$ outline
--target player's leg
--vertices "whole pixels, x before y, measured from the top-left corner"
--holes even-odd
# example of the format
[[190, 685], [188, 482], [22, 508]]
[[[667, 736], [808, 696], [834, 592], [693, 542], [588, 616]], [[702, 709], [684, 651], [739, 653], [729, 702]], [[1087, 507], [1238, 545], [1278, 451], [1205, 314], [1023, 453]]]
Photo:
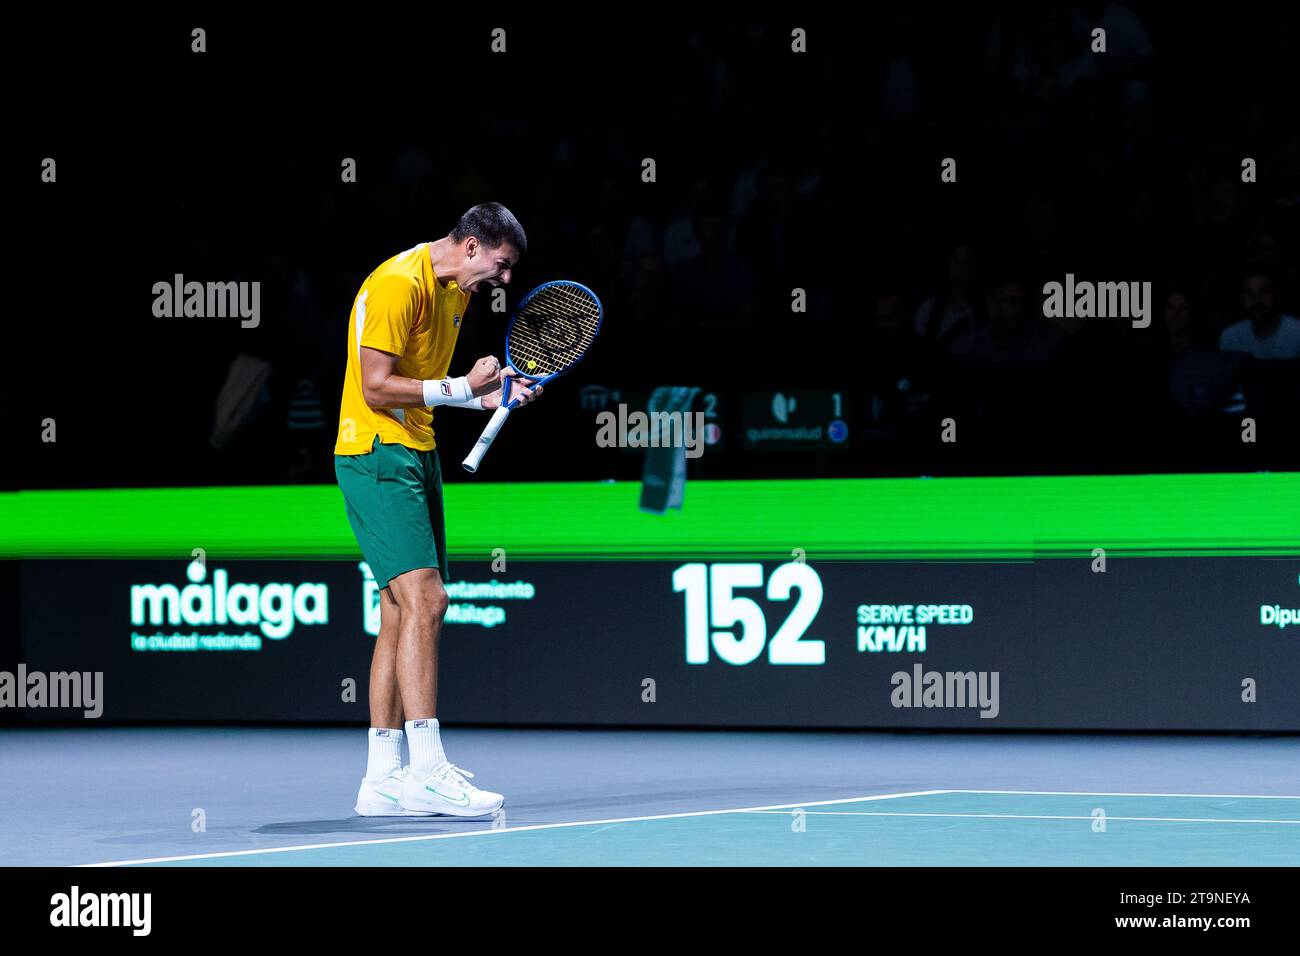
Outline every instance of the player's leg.
[[390, 586], [402, 613], [397, 660], [398, 674], [406, 720], [405, 733], [411, 752], [411, 768], [402, 796], [403, 807], [462, 816], [479, 816], [494, 813], [505, 800], [500, 794], [480, 790], [467, 781], [473, 775], [450, 764], [443, 749], [437, 712], [439, 645], [442, 625], [450, 601], [443, 585], [448, 570], [440, 472], [436, 452], [418, 453], [424, 502], [422, 521], [412, 517], [405, 527], [414, 525], [427, 530], [430, 538], [419, 547], [425, 565], [395, 576]]
[[371, 727], [395, 729], [400, 735], [403, 719], [403, 709], [396, 664], [401, 615], [400, 607], [392, 595], [389, 587], [380, 590], [381, 623], [373, 652], [369, 684]]
[[437, 568], [417, 568], [397, 576], [388, 586], [399, 609], [400, 624], [395, 652], [395, 668], [401, 703], [407, 720], [436, 719], [438, 641], [448, 602]]
[[335, 457], [336, 475], [347, 506], [347, 516], [362, 551], [380, 588], [380, 627], [373, 652], [369, 686], [371, 723], [367, 736], [367, 768], [359, 789], [354, 811], [363, 816], [402, 816], [417, 815], [398, 804], [405, 773], [401, 763], [403, 731], [401, 701], [396, 679], [396, 657], [400, 631], [400, 609], [386, 585], [396, 558], [390, 535], [384, 491], [384, 475], [392, 471], [377, 439], [370, 454]]
[[477, 789], [465, 779], [472, 775], [453, 766], [444, 753], [436, 711], [439, 638], [448, 600], [438, 569], [420, 568], [399, 575], [390, 585], [401, 612], [397, 662], [398, 681], [406, 717], [405, 731], [411, 754], [411, 764], [401, 795], [401, 805], [408, 810], [464, 816], [480, 816], [495, 812], [503, 803], [501, 795]]
[[371, 727], [368, 733], [367, 772], [361, 783], [355, 809], [360, 816], [417, 815], [399, 806], [400, 793], [407, 772], [402, 763], [403, 724], [401, 699], [396, 670], [396, 659], [400, 627], [400, 609], [388, 587], [380, 589], [381, 624], [373, 652], [369, 684]]

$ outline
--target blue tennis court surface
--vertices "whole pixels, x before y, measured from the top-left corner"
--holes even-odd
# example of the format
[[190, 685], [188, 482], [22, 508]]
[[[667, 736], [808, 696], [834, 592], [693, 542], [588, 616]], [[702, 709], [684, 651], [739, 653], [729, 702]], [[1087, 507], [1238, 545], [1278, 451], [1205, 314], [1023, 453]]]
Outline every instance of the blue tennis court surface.
[[884, 865], [1068, 865], [1073, 866], [1300, 865], [1300, 739], [1293, 737], [1190, 737], [625, 731], [448, 730], [448, 751], [508, 798], [498, 819], [358, 818], [350, 811], [365, 753], [364, 731], [329, 729], [120, 729], [16, 730], [0, 736], [0, 863], [241, 866]]
[[1294, 865], [1300, 861], [1300, 797], [1254, 798], [1182, 795], [977, 793], [950, 791], [880, 797], [805, 807], [727, 811], [656, 818], [510, 828], [507, 817], [500, 828], [392, 840], [162, 862], [151, 865], [430, 866], [621, 865], [644, 866], [716, 865], [885, 866], [930, 865], [1232, 865], [1248, 861], [1257, 865]]

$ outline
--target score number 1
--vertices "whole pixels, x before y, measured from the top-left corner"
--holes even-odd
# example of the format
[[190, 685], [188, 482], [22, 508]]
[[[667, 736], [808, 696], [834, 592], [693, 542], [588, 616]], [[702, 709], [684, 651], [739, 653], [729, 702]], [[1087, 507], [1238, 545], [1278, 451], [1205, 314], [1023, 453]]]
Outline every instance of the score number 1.
[[[708, 663], [711, 647], [720, 659], [735, 666], [755, 662], [766, 646], [769, 664], [822, 665], [825, 661], [825, 641], [802, 638], [821, 607], [824, 590], [818, 573], [806, 563], [794, 562], [778, 566], [767, 581], [766, 596], [770, 601], [789, 601], [793, 590], [798, 588], [799, 598], [769, 642], [764, 611], [753, 599], [733, 594], [737, 588], [763, 588], [763, 566], [758, 563], [717, 564], [689, 563], [675, 569], [672, 579], [675, 593], [685, 592], [686, 659], [691, 665]], [[728, 630], [739, 625], [739, 632]]]

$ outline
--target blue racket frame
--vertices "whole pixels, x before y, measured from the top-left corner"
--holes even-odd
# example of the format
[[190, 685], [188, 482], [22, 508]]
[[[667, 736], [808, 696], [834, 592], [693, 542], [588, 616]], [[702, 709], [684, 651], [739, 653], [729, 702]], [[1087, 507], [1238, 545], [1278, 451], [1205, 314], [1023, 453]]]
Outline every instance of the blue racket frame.
[[[592, 340], [599, 335], [604, 317], [603, 301], [588, 287], [573, 280], [554, 280], [538, 286], [532, 290], [518, 303], [507, 330], [505, 352], [507, 365], [512, 368], [521, 376], [532, 378], [516, 365], [511, 354], [509, 345], [512, 332], [521, 311], [533, 297], [543, 290], [556, 286], [566, 286], [579, 289], [589, 295], [596, 304], [598, 311], [597, 325]], [[578, 365], [586, 355], [585, 351], [573, 362], [561, 369], [535, 381], [529, 388], [542, 386], [553, 379], [568, 372]], [[518, 406], [518, 399], [509, 399], [503, 390], [503, 407], [512, 410]], [[510, 380], [507, 379], [504, 387], [508, 389]]]
[[[532, 385], [527, 387], [541, 387], [555, 378], [572, 370], [585, 356], [585, 351], [569, 364], [543, 377], [535, 379], [516, 366], [510, 350], [510, 339], [521, 310], [541, 291], [554, 286], [565, 286], [584, 291], [595, 302], [598, 312], [595, 330], [592, 336], [593, 342], [600, 332], [604, 317], [603, 303], [595, 293], [583, 284], [569, 280], [555, 280], [534, 288], [518, 303], [507, 330], [505, 352], [506, 362], [518, 375], [532, 379]], [[510, 378], [503, 383], [502, 401], [462, 464], [466, 472], [475, 473], [488, 449], [511, 412], [519, 405], [518, 399], [509, 397]]]

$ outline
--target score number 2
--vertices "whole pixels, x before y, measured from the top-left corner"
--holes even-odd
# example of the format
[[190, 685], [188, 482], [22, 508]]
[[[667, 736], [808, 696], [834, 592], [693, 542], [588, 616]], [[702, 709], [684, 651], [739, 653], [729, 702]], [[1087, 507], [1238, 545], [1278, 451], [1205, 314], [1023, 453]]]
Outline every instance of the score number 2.
[[[767, 622], [762, 608], [753, 599], [733, 595], [736, 588], [762, 588], [764, 567], [758, 563], [717, 564], [689, 563], [676, 568], [672, 579], [675, 593], [685, 592], [686, 650], [687, 664], [707, 664], [711, 647], [721, 660], [734, 665], [750, 664], [760, 656], [766, 646], [769, 664], [821, 665], [825, 662], [825, 641], [802, 638], [822, 605], [823, 589], [818, 573], [806, 563], [785, 563], [776, 568], [767, 582], [766, 597], [773, 601], [789, 601], [793, 589], [800, 591], [797, 602], [771, 639], [767, 639]], [[740, 631], [720, 630], [738, 626]]]

